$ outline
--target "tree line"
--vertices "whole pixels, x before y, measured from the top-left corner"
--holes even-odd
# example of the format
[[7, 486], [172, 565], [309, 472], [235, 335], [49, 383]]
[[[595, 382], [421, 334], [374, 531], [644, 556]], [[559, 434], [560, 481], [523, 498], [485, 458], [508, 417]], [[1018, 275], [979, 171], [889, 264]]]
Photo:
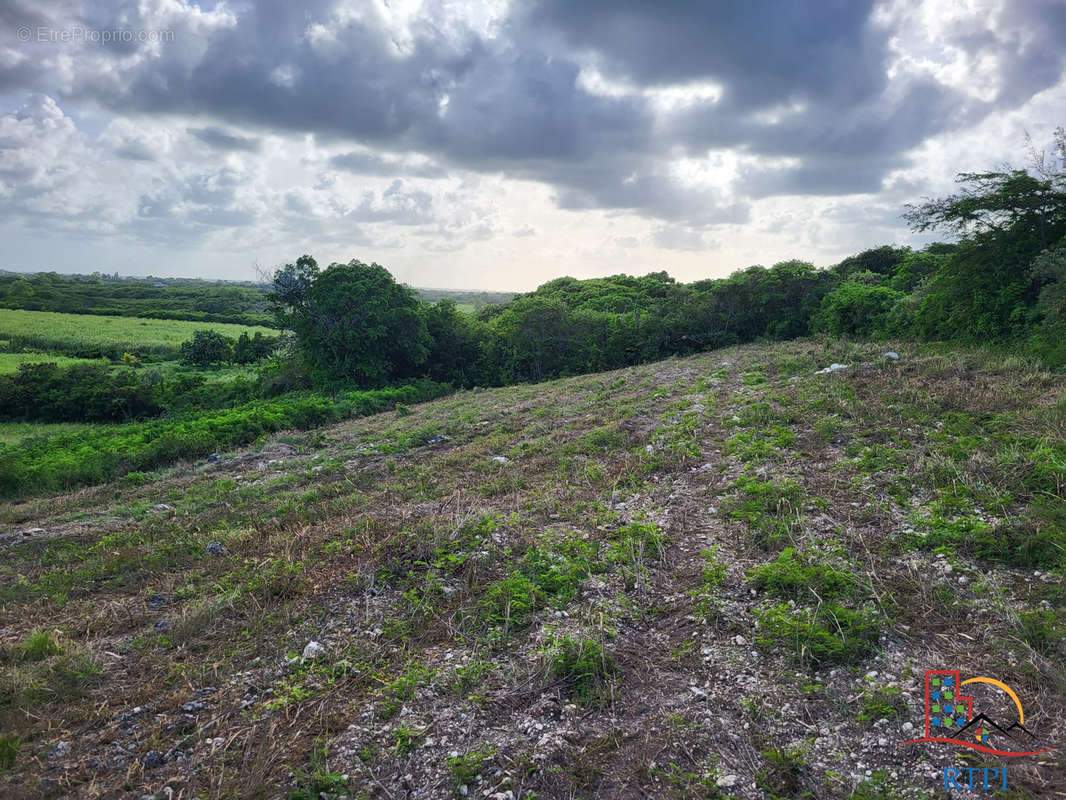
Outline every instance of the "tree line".
[[322, 268], [307, 254], [275, 272], [271, 300], [278, 326], [295, 332], [299, 369], [309, 384], [378, 386], [422, 376], [460, 386], [508, 384], [596, 371], [757, 340], [787, 339], [819, 333], [860, 337], [898, 337], [1015, 346], [1037, 354], [1052, 366], [1066, 365], [1066, 131], [1057, 130], [1052, 164], [1036, 159], [1032, 169], [960, 174], [957, 193], [907, 207], [905, 217], [915, 231], [942, 230], [958, 241], [919, 249], [885, 246], [867, 250], [823, 271], [797, 260], [747, 268], [723, 279], [678, 283], [663, 271], [639, 277], [622, 275], [586, 280], [561, 277], [509, 302], [462, 315], [448, 299], [426, 304], [379, 265], [355, 260]]

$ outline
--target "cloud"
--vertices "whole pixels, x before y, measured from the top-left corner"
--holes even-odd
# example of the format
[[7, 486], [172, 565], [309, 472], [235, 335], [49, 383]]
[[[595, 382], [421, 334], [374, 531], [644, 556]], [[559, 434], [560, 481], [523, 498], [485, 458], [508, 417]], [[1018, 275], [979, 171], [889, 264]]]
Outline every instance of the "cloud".
[[[985, 129], [1064, 85], [1066, 4], [1039, 0], [921, 0], [838, 0], [804, 4], [781, 0], [730, 7], [704, 2], [639, 3], [634, 0], [468, 4], [353, 4], [332, 0], [193, 5], [183, 0], [132, 4], [70, 0], [47, 4], [15, 0], [0, 7], [0, 90], [19, 107], [0, 120], [12, 146], [0, 147], [0, 206], [11, 219], [53, 219], [72, 230], [115, 231], [163, 243], [216, 241], [226, 229], [234, 242], [328, 240], [419, 242], [431, 248], [488, 247], [502, 231], [534, 231], [530, 246], [553, 247], [550, 226], [561, 219], [642, 218], [640, 242], [676, 253], [703, 253], [720, 226], [765, 230], [765, 209], [782, 197], [872, 199], [888, 208], [902, 198], [903, 189], [941, 185], [924, 177], [933, 143]], [[66, 31], [76, 23], [88, 30], [167, 32], [114, 43], [17, 41], [19, 25]], [[503, 192], [529, 192], [538, 185], [560, 215], [535, 219], [501, 214]], [[984, 141], [979, 154], [1003, 152], [1002, 143]], [[802, 218], [804, 200], [796, 200], [789, 218]], [[598, 242], [628, 238], [600, 232]], [[695, 172], [684, 165], [719, 163]]]
[[239, 136], [225, 131], [217, 127], [210, 126], [202, 128], [186, 128], [187, 132], [214, 149], [229, 151], [260, 152], [262, 144], [260, 138]]

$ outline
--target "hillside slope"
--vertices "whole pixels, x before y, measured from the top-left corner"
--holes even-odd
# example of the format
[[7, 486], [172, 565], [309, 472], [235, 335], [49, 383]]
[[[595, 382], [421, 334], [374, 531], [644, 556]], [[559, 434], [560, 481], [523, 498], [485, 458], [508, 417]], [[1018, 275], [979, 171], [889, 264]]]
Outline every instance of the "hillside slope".
[[[480, 798], [924, 797], [942, 787], [942, 766], [1003, 765], [1005, 760], [945, 745], [898, 745], [922, 734], [924, 669], [954, 669], [1007, 682], [1026, 705], [1024, 723], [1042, 749], [1066, 743], [1065, 587], [1066, 379], [972, 352], [918, 353], [899, 343], [900, 360], [883, 357], [884, 346], [805, 341], [731, 349], [608, 373], [459, 395], [313, 432], [275, 437], [258, 448], [152, 474], [148, 483], [123, 482], [1, 509], [2, 693], [1, 796]], [[1048, 797], [1066, 785], [1066, 768], [1057, 752], [1009, 761], [1011, 796]], [[1014, 709], [988, 684], [970, 690], [977, 708], [1006, 726]], [[834, 361], [849, 368], [819, 374]]]

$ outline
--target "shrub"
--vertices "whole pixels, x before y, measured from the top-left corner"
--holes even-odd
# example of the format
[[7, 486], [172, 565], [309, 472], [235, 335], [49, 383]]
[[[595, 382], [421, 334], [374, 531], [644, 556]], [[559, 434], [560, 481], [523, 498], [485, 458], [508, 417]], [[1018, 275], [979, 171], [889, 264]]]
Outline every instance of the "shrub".
[[852, 610], [830, 602], [811, 609], [793, 608], [786, 603], [755, 612], [760, 624], [760, 631], [756, 639], [758, 645], [769, 648], [782, 647], [789, 649], [800, 664], [822, 665], [828, 663], [844, 664], [858, 662], [874, 653], [880, 633], [879, 619], [873, 612]]
[[841, 568], [817, 561], [810, 554], [797, 554], [794, 548], [789, 547], [782, 551], [775, 561], [756, 567], [749, 571], [749, 576], [756, 587], [782, 598], [795, 600], [820, 598], [824, 600], [854, 596], [859, 591], [859, 582], [853, 574]]
[[611, 679], [618, 671], [615, 661], [599, 642], [587, 639], [577, 639], [567, 636], [556, 640], [549, 654], [549, 669], [552, 676], [563, 684], [569, 696], [581, 705], [588, 707], [597, 707], [605, 702]]
[[905, 298], [904, 294], [884, 286], [868, 285], [848, 280], [823, 297], [821, 307], [812, 320], [812, 326], [816, 331], [839, 335], [879, 337], [891, 334], [887, 324], [894, 306]]

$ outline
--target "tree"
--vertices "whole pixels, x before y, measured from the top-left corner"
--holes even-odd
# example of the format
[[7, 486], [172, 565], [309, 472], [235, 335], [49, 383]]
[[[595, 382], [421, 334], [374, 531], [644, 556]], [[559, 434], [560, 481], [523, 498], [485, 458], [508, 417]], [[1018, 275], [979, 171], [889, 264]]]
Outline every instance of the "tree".
[[233, 340], [213, 330], [199, 330], [194, 332], [193, 338], [181, 344], [181, 358], [184, 364], [206, 367], [216, 364], [229, 362], [233, 355]]
[[322, 385], [337, 385], [352, 382], [365, 386], [375, 386], [416, 375], [427, 356], [429, 340], [417, 297], [409, 287], [398, 284], [382, 266], [353, 260], [347, 264], [334, 263], [320, 273], [313, 258], [304, 255], [293, 265], [287, 265], [275, 273], [272, 299], [279, 322], [292, 329], [296, 335], [298, 346], [316, 382]]
[[904, 217], [916, 232], [941, 228], [960, 238], [959, 246], [933, 274], [924, 292], [914, 320], [919, 333], [925, 338], [956, 338], [977, 342], [1026, 335], [1039, 316], [1035, 308], [1041, 283], [1031, 266], [1036, 255], [1066, 234], [1066, 130], [1056, 130], [1055, 149], [1064, 162], [1061, 168], [1051, 166], [1043, 159], [1035, 160], [1030, 171], [1005, 168], [1000, 171], [961, 174], [956, 178], [962, 189], [954, 194], [907, 207]]

